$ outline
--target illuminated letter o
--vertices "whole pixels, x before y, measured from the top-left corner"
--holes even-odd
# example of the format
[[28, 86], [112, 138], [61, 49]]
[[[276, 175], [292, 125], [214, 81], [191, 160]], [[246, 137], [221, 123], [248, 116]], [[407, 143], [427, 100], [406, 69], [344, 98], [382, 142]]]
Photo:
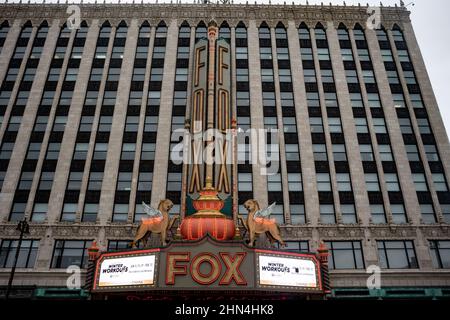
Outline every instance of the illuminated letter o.
[[[222, 267], [220, 262], [216, 256], [212, 254], [208, 253], [204, 253], [198, 255], [193, 259], [190, 267], [191, 269], [191, 275], [194, 281], [202, 285], [207, 285], [212, 283], [216, 281], [220, 276]], [[207, 263], [211, 266], [211, 271], [207, 274], [205, 274], [200, 271], [200, 267], [203, 263]]]

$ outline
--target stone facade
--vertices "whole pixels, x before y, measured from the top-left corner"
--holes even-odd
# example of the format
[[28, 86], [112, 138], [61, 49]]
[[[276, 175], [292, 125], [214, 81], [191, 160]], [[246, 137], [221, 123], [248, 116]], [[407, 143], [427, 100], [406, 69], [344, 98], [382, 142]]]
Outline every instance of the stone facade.
[[[134, 205], [130, 205], [127, 223], [112, 223], [112, 214], [128, 99], [139, 26], [147, 20], [151, 27], [150, 49], [146, 69], [143, 96], [147, 95], [155, 28], [161, 20], [168, 26], [165, 56], [151, 201], [153, 206], [166, 196], [166, 190], [177, 45], [178, 29], [185, 20], [191, 28], [191, 50], [194, 44], [195, 27], [202, 21], [215, 20], [219, 26], [225, 20], [231, 28], [231, 39], [235, 38], [235, 28], [241, 20], [247, 28], [250, 95], [250, 114], [253, 128], [264, 128], [258, 33], [259, 24], [266, 22], [271, 29], [275, 84], [278, 78], [274, 33], [274, 29], [280, 21], [287, 30], [302, 174], [307, 223], [303, 225], [291, 225], [287, 191], [283, 194], [286, 224], [281, 227], [285, 240], [309, 240], [310, 251], [315, 251], [321, 241], [357, 240], [361, 241], [366, 267], [378, 263], [376, 240], [413, 240], [420, 269], [400, 270], [386, 270], [382, 286], [450, 286], [450, 273], [444, 269], [433, 269], [428, 240], [449, 240], [450, 225], [443, 221], [436, 192], [430, 184], [430, 190], [439, 222], [431, 225], [423, 223], [405, 148], [375, 30], [366, 29], [365, 33], [383, 107], [409, 223], [378, 225], [371, 223], [369, 200], [365, 188], [364, 173], [340, 49], [337, 28], [343, 22], [351, 31], [355, 24], [366, 25], [367, 14], [365, 6], [246, 5], [126, 4], [119, 5], [85, 4], [81, 7], [81, 19], [86, 21], [89, 27], [63, 139], [50, 197], [47, 217], [44, 223], [31, 223], [29, 239], [39, 239], [40, 243], [35, 268], [18, 270], [15, 284], [46, 286], [64, 286], [67, 275], [59, 269], [50, 269], [55, 239], [96, 239], [103, 250], [110, 240], [130, 240], [133, 236], [138, 224], [133, 223]], [[96, 223], [80, 222], [85, 194], [80, 192], [76, 223], [59, 222], [73, 152], [95, 49], [96, 40], [102, 23], [107, 19], [113, 28], [109, 39], [114, 39], [115, 31], [121, 20], [126, 22], [128, 30], [107, 156], [98, 217]], [[338, 225], [327, 225], [320, 223], [319, 202], [304, 80], [297, 28], [302, 21], [312, 29], [318, 22], [325, 26], [338, 98], [343, 129], [346, 139], [347, 154], [358, 219], [356, 224], [343, 224], [339, 208], [336, 179], [332, 179]], [[49, 25], [49, 31], [17, 137], [0, 195], [0, 239], [17, 239], [16, 223], [8, 220], [40, 99], [60, 28], [67, 19], [66, 5], [36, 5], [0, 4], [0, 22], [8, 20], [10, 28], [0, 56], [0, 85], [4, 80], [14, 48], [24, 22], [31, 20], [33, 31], [23, 61], [29, 56], [33, 39], [41, 22], [45, 19]], [[447, 179], [450, 178], [450, 146], [419, 48], [409, 18], [409, 12], [403, 7], [382, 7], [382, 25], [388, 30], [395, 56], [395, 48], [390, 31], [395, 24], [401, 28], [405, 37]], [[367, 276], [364, 270], [331, 271], [332, 287], [365, 287]], [[256, 199], [265, 207], [268, 203], [266, 177], [259, 174], [259, 166], [253, 167], [253, 191]], [[33, 205], [33, 195], [36, 190], [40, 175], [37, 170], [24, 216], [30, 218]], [[411, 118], [422, 159], [426, 158], [416, 119]], [[144, 114], [141, 110], [137, 141], [136, 155], [140, 154]], [[5, 133], [12, 106], [11, 101], [6, 110], [0, 132], [0, 140]], [[384, 180], [377, 144], [373, 143], [380, 181]], [[288, 190], [288, 183], [283, 155], [281, 168], [283, 189]], [[325, 135], [328, 147], [328, 154], [332, 156], [330, 132], [324, 118]], [[113, 41], [109, 41], [103, 78], [106, 78]], [[7, 283], [10, 269], [0, 269], [0, 286]], [[131, 198], [135, 197], [138, 176], [134, 167]], [[67, 50], [59, 82], [62, 82], [69, 58]], [[89, 173], [84, 171], [81, 190], [86, 190]], [[430, 167], [424, 162], [425, 171], [428, 182], [432, 179]], [[91, 140], [86, 159], [92, 159], [94, 144]], [[281, 121], [281, 107], [278, 95], [276, 103], [277, 115]], [[97, 107], [92, 132], [96, 131], [99, 115]], [[233, 89], [236, 85], [236, 66], [232, 66]], [[104, 80], [99, 90], [98, 107], [101, 103], [104, 85]], [[322, 108], [325, 113], [323, 89], [319, 80]], [[389, 201], [387, 192], [382, 182], [381, 187], [384, 200]], [[361, 79], [362, 72], [355, 54], [356, 69]], [[44, 162], [45, 152], [41, 152], [37, 168]], [[49, 139], [50, 125], [43, 140], [44, 146]], [[368, 125], [373, 126], [369, 108], [367, 114]], [[405, 99], [409, 100], [406, 84], [403, 80]], [[76, 32], [72, 32], [68, 46], [72, 45]], [[22, 63], [18, 78], [23, 74], [26, 63]], [[353, 47], [356, 51], [353, 33], [349, 32]], [[367, 93], [362, 89], [363, 100], [367, 103]], [[11, 93], [17, 94], [19, 80]], [[376, 141], [375, 133], [371, 131], [372, 141]], [[315, 57], [315, 65], [319, 67], [319, 59]], [[285, 146], [281, 138], [281, 154]], [[56, 90], [56, 95], [62, 90], [60, 85]], [[332, 166], [330, 175], [336, 175]], [[193, 70], [190, 62], [189, 77]], [[274, 90], [279, 93], [279, 84]], [[51, 114], [49, 122], [56, 116]], [[402, 69], [397, 61], [400, 74]]]

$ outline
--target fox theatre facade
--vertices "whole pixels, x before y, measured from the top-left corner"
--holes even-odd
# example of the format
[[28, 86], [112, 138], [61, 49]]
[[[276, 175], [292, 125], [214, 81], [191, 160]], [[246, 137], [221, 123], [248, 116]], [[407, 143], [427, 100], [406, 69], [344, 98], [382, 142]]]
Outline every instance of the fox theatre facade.
[[[190, 117], [186, 122], [179, 154], [187, 173], [182, 189], [182, 209], [180, 215], [169, 215], [174, 203], [169, 199], [162, 199], [156, 209], [142, 203], [146, 216], [142, 221], [136, 233], [132, 249], [121, 252], [109, 252], [99, 253], [95, 246], [89, 249], [90, 262], [87, 275], [86, 288], [91, 292], [93, 299], [168, 299], [177, 297], [205, 299], [223, 298], [262, 299], [289, 299], [294, 298], [317, 299], [324, 298], [330, 291], [328, 277], [327, 250], [322, 243], [317, 253], [296, 253], [283, 249], [273, 249], [273, 244], [278, 243], [281, 248], [285, 246], [278, 224], [270, 216], [274, 204], [262, 210], [258, 202], [252, 199], [245, 200], [244, 206], [248, 212], [247, 218], [237, 214], [237, 135], [235, 115], [230, 105], [231, 80], [231, 48], [227, 41], [218, 37], [218, 26], [212, 20], [208, 27], [207, 37], [195, 42]], [[158, 236], [159, 244], [149, 245], [149, 238], [152, 234]]]

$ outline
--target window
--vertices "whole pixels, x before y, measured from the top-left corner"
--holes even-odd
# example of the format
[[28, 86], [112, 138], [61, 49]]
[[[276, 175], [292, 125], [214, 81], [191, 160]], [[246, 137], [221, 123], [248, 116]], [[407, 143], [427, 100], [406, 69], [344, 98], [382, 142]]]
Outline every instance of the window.
[[86, 268], [88, 261], [88, 254], [87, 250], [91, 245], [93, 241], [87, 240], [56, 240], [52, 259], [51, 268], [66, 268], [72, 265], [76, 265], [82, 268]]
[[443, 269], [447, 269], [450, 268], [450, 241], [448, 240], [433, 240], [429, 242], [432, 261], [435, 268]]
[[30, 142], [26, 158], [28, 160], [38, 160], [40, 152], [41, 144], [40, 142]]
[[410, 145], [406, 144], [405, 146], [407, 154], [408, 161], [420, 161], [420, 159], [418, 149], [416, 145]]
[[360, 93], [350, 93], [351, 105], [352, 108], [363, 108], [364, 106], [362, 97]]
[[327, 161], [328, 159], [326, 149], [326, 145], [324, 144], [313, 144], [313, 149], [314, 161]]
[[335, 216], [334, 205], [330, 204], [320, 204], [320, 208], [319, 206], [320, 212], [320, 219], [322, 223], [327, 224], [335, 224], [336, 222]]
[[35, 203], [34, 206], [32, 214], [31, 221], [36, 222], [43, 222], [45, 219], [47, 214], [48, 208], [48, 203]]
[[302, 177], [301, 173], [289, 173], [287, 174], [288, 178], [288, 187], [289, 191], [303, 191], [302, 186]]
[[273, 69], [261, 69], [261, 81], [264, 82], [272, 82], [274, 81], [273, 74]]
[[391, 192], [396, 192], [400, 191], [399, 183], [398, 182], [398, 178], [396, 173], [385, 173], [384, 176], [385, 184], [386, 182], [387, 191]]
[[315, 83], [316, 81], [316, 76], [315, 69], [304, 69], [304, 79], [305, 83]]
[[369, 53], [367, 49], [360, 49], [356, 50], [358, 51], [359, 60], [362, 61], [370, 61], [370, 57]]
[[284, 133], [297, 133], [297, 127], [295, 117], [283, 117], [283, 129]]
[[381, 108], [381, 102], [378, 93], [368, 93], [368, 99], [369, 107], [372, 108]]
[[167, 184], [167, 191], [179, 191], [181, 190], [181, 186], [182, 174], [177, 172], [170, 172], [168, 173]]
[[413, 133], [410, 119], [408, 118], [400, 118], [399, 121], [400, 129], [402, 134], [411, 134]]
[[375, 79], [374, 72], [371, 70], [362, 70], [363, 79], [366, 84], [373, 84], [375, 83]]
[[329, 265], [330, 269], [364, 269], [364, 263], [362, 250], [360, 241], [326, 241], [325, 243], [329, 250], [330, 254]]
[[372, 219], [372, 223], [377, 224], [382, 224], [386, 223], [386, 217], [384, 207], [382, 204], [370, 204], [371, 214]]
[[405, 240], [407, 241], [377, 241], [378, 250], [380, 266], [387, 269], [405, 269], [418, 268], [418, 263], [415, 254], [414, 246], [412, 241]]
[[394, 161], [391, 148], [390, 145], [386, 144], [379, 144], [378, 146], [380, 158], [381, 161]]
[[419, 94], [410, 94], [410, 98], [413, 108], [424, 108], [424, 107], [421, 95]]
[[152, 187], [152, 181], [153, 173], [151, 172], [141, 172], [139, 173], [138, 184], [138, 191], [150, 191]]
[[154, 160], [155, 153], [156, 147], [156, 143], [143, 143], [142, 145], [141, 160]]
[[14, 222], [15, 221], [19, 221], [23, 219], [24, 217], [26, 205], [26, 203], [18, 202], [17, 202], [13, 204], [10, 215], [9, 220], [10, 221]]
[[[18, 268], [33, 268], [35, 264], [36, 258], [39, 245], [39, 240], [22, 240], [22, 242], [19, 249], [19, 253], [16, 266]], [[6, 239], [1, 242], [0, 251], [0, 268], [12, 268], [13, 266], [19, 241], [17, 240], [9, 240]]]
[[361, 144], [359, 146], [361, 158], [362, 161], [374, 161], [374, 157], [372, 147], [370, 144]]
[[433, 173], [432, 175], [434, 186], [436, 191], [444, 191], [444, 192], [448, 191], [448, 189], [446, 181], [444, 174], [440, 173]]
[[40, 181], [38, 189], [41, 190], [51, 190], [54, 179], [54, 174], [56, 174], [52, 171], [50, 172], [42, 171]]
[[380, 188], [378, 179], [378, 175], [375, 173], [366, 173], [364, 174], [365, 178], [366, 188], [368, 192], [380, 191]]
[[433, 206], [432, 204], [420, 204], [421, 213], [422, 219], [424, 223], [429, 224], [436, 223], [436, 218]]
[[319, 61], [323, 61], [330, 60], [330, 57], [328, 48], [317, 48], [317, 52]]
[[357, 133], [368, 133], [368, 129], [367, 122], [366, 118], [357, 118], [353, 119], [355, 120], [356, 129]]
[[343, 61], [353, 61], [353, 56], [352, 51], [351, 49], [347, 49], [343, 48], [345, 49], [341, 49], [341, 53]]
[[127, 204], [117, 204], [117, 202], [114, 206], [113, 213], [113, 222], [126, 222], [128, 218], [128, 211], [129, 205]]
[[320, 101], [319, 94], [316, 92], [308, 92], [307, 95], [307, 106], [310, 107], [320, 107]]
[[330, 69], [321, 69], [321, 78], [323, 83], [332, 83], [334, 82], [333, 75], [333, 71]]
[[83, 172], [71, 172], [69, 176], [67, 187], [68, 190], [79, 190], [81, 189], [81, 185], [83, 174]]
[[135, 154], [136, 143], [123, 143], [122, 147], [121, 160], [134, 160]]
[[439, 156], [435, 145], [429, 145], [425, 144], [424, 147], [426, 155], [428, 161], [433, 162], [438, 162], [439, 160]]
[[48, 122], [48, 116], [37, 116], [36, 118], [35, 125], [33, 130], [36, 132], [44, 132], [46, 129]]
[[158, 117], [154, 116], [146, 116], [145, 118], [144, 131], [147, 132], [155, 132], [157, 131], [158, 123]]
[[305, 212], [305, 208], [303, 204], [291, 204], [290, 207], [291, 223], [294, 224], [305, 224], [306, 222]]
[[276, 174], [268, 175], [267, 178], [268, 191], [271, 192], [278, 191], [282, 191], [282, 185], [281, 181], [282, 181], [280, 172]]
[[336, 93], [330, 92], [325, 92], [325, 106], [328, 108], [335, 108], [339, 107], [337, 99], [337, 97]]
[[391, 208], [393, 223], [398, 224], [402, 224], [407, 223], [406, 215], [405, 212], [405, 208], [403, 204], [391, 204]]
[[345, 224], [353, 224], [357, 223], [355, 205], [353, 204], [341, 204], [341, 206], [342, 222]]
[[31, 188], [34, 175], [34, 171], [23, 171], [20, 178], [18, 186], [18, 190], [30, 190]]
[[346, 70], [346, 79], [348, 83], [357, 83], [359, 82], [356, 70]]
[[296, 144], [285, 144], [286, 160], [287, 161], [299, 161], [300, 159], [299, 151], [298, 149], [298, 145]]
[[59, 143], [49, 143], [48, 146], [46, 159], [49, 160], [57, 160], [58, 158], [61, 144]]
[[83, 214], [82, 219], [83, 222], [95, 222], [97, 217], [98, 209], [99, 206], [98, 203], [86, 203], [84, 206]]
[[76, 143], [73, 158], [75, 160], [84, 160], [86, 159], [89, 146], [89, 143]]
[[55, 132], [64, 132], [65, 130], [67, 120], [67, 116], [56, 116], [54, 121], [53, 130]]
[[291, 73], [290, 69], [279, 69], [279, 82], [290, 82], [292, 81], [291, 77]]
[[12, 152], [14, 147], [14, 143], [8, 142], [4, 142], [0, 150], [0, 159], [9, 160], [10, 160]]
[[[313, 59], [313, 57], [312, 48], [302, 48], [300, 49], [301, 55], [302, 60], [308, 61], [312, 61]], [[312, 81], [315, 82], [315, 81], [316, 80]]]
[[117, 187], [117, 191], [130, 191], [131, 189], [132, 172], [119, 172], [118, 177]]
[[70, 222], [71, 222], [75, 221], [77, 208], [77, 203], [64, 203], [64, 204], [61, 217], [61, 221]]
[[106, 160], [108, 145], [107, 143], [96, 143], [95, 146], [94, 151], [93, 160]]
[[406, 107], [406, 103], [404, 97], [402, 93], [398, 93], [400, 94], [392, 94], [394, 103], [394, 107], [397, 108], [404, 108]]
[[334, 161], [347, 161], [346, 151], [345, 146], [344, 144], [334, 144], [332, 145], [333, 155]]
[[420, 134], [430, 134], [432, 133], [431, 130], [428, 120], [425, 118], [419, 118], [418, 117], [417, 122], [419, 129]]
[[387, 133], [385, 122], [384, 118], [373, 118], [373, 122], [374, 128], [375, 133], [379, 134], [383, 134]]
[[330, 117], [329, 119], [328, 117], [328, 121], [330, 133], [342, 133], [341, 119], [337, 117]]
[[322, 118], [320, 117], [311, 117], [309, 118], [310, 128], [312, 133], [322, 133], [324, 132]]
[[103, 178], [103, 172], [95, 172], [91, 171], [90, 174], [88, 184], [88, 190], [101, 190]]
[[350, 176], [348, 173], [336, 173], [337, 187], [339, 192], [347, 192], [352, 191]]
[[428, 189], [426, 179], [424, 174], [422, 173], [414, 173], [412, 174], [415, 187], [417, 192], [424, 191], [428, 191]]
[[131, 248], [130, 247], [131, 240], [109, 240], [108, 243], [108, 251], [118, 251], [123, 250]]
[[441, 209], [443, 217], [443, 219], [445, 223], [450, 224], [450, 204], [441, 204]]
[[250, 173], [238, 173], [238, 187], [239, 191], [252, 191], [252, 174]]

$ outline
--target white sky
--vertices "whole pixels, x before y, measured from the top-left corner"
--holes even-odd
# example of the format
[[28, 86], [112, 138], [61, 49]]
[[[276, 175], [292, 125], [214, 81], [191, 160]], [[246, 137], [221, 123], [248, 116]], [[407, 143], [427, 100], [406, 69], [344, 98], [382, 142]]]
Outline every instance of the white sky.
[[[416, 35], [422, 52], [438, 103], [447, 131], [447, 135], [450, 136], [450, 88], [448, 79], [450, 75], [450, 1], [446, 0], [419, 0], [413, 1], [413, 5], [409, 0], [403, 0], [411, 12], [411, 18]], [[379, 5], [381, 1], [371, 0], [360, 1], [354, 0], [346, 0], [346, 5], [354, 5], [361, 1], [361, 6], [367, 3], [374, 6]], [[382, 1], [384, 6], [399, 4], [400, 0], [386, 0]], [[306, 0], [287, 0], [286, 3], [306, 4]], [[330, 3], [338, 5], [342, 5], [344, 1], [323, 1], [326, 5]], [[167, 3], [181, 1], [179, 0], [159, 0], [159, 3]], [[309, 0], [309, 4], [320, 4], [322, 1], [318, 0]], [[264, 3], [268, 4], [270, 0], [256, 0], [258, 4]], [[282, 4], [285, 0], [271, 0], [272, 4], [278, 3]], [[184, 3], [191, 3], [196, 2], [199, 0], [180, 0]], [[118, 3], [120, 0], [106, 0], [107, 3]], [[246, 3], [246, 0], [234, 0], [234, 3]], [[133, 0], [121, 0], [121, 3], [132, 3]], [[154, 3], [158, 0], [144, 0], [145, 3]], [[84, 0], [84, 3], [94, 3], [95, 0]], [[31, 0], [32, 3], [37, 2], [42, 2], [42, 0]], [[47, 0], [47, 3], [52, 2], [57, 2], [57, 0]], [[9, 0], [9, 2], [19, 2], [19, 0]], [[250, 0], [249, 3], [255, 3], [255, 0]], [[97, 0], [99, 4], [104, 0]], [[142, 0], [135, 0], [137, 4]], [[78, 4], [80, 0], [74, 1]], [[61, 0], [62, 4], [66, 0]], [[0, 0], [2, 3], [6, 0]], [[24, 3], [29, 0], [23, 0]], [[69, 0], [70, 3], [74, 2]]]

